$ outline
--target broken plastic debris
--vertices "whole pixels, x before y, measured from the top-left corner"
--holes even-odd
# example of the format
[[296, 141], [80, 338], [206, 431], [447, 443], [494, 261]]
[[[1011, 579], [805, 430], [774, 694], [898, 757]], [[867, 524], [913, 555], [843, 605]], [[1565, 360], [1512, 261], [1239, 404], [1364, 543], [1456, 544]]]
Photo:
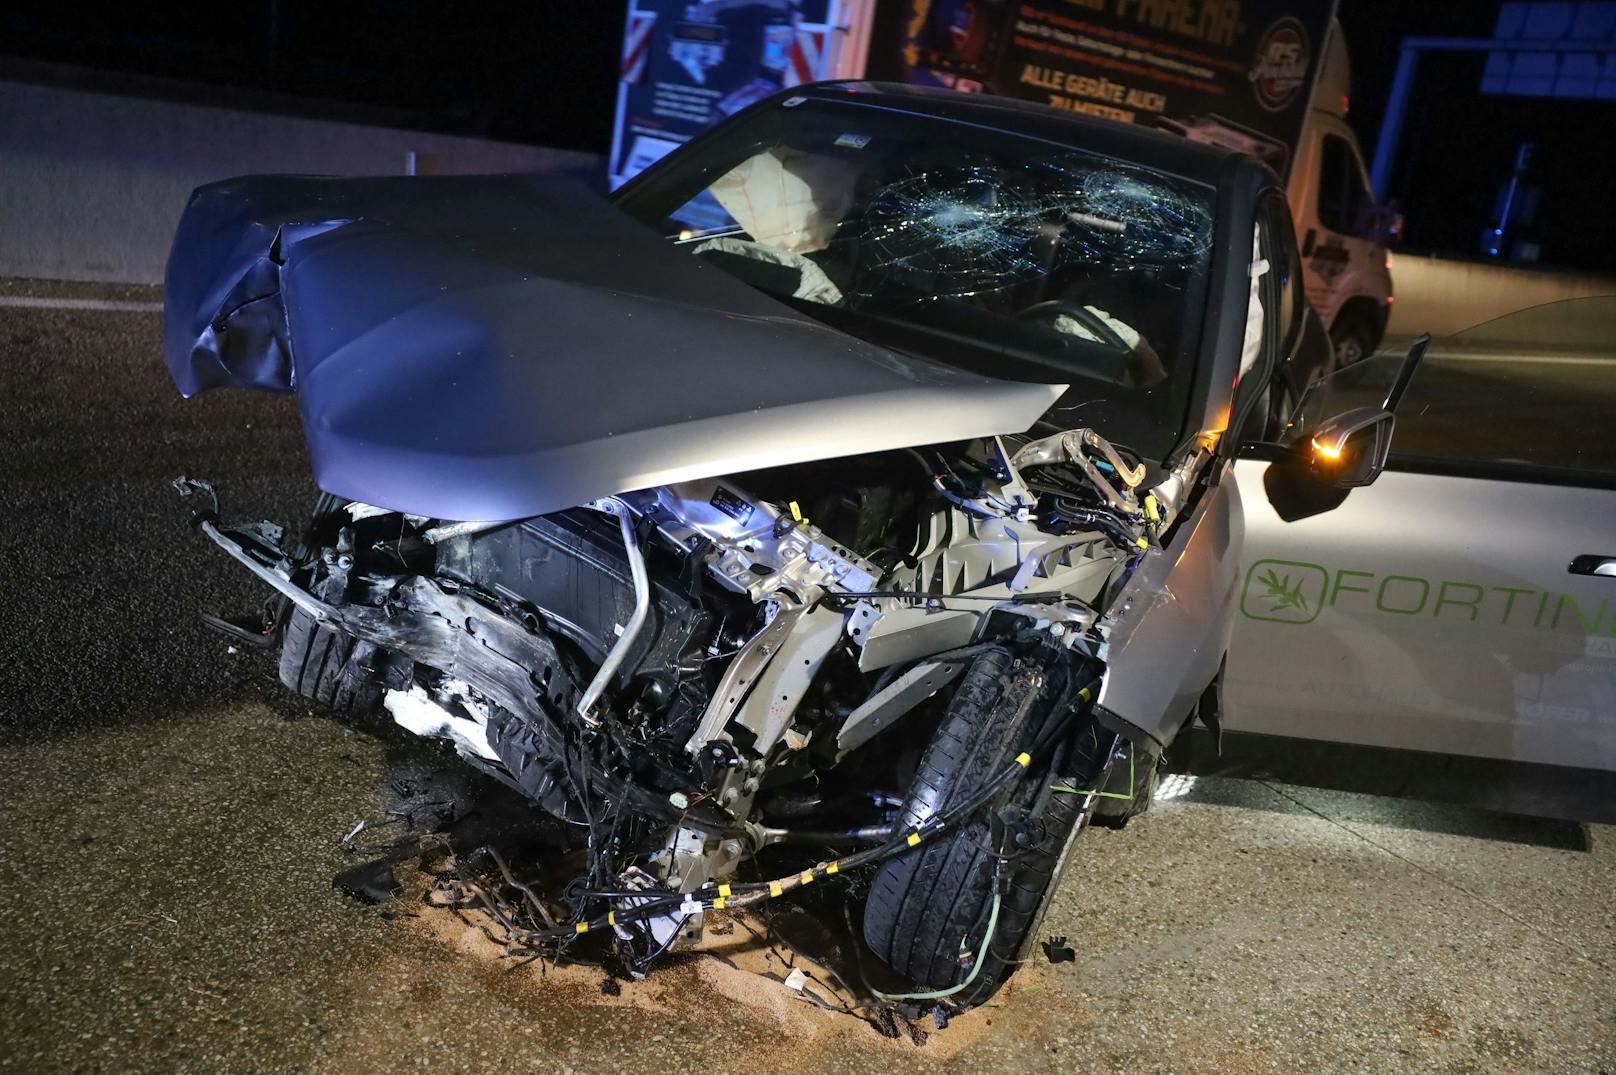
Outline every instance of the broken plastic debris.
[[784, 980], [784, 985], [788, 988], [800, 993], [804, 988], [808, 978], [801, 968], [795, 968], [788, 974]]
[[333, 886], [352, 898], [368, 904], [377, 904], [389, 901], [403, 894], [403, 889], [394, 875], [391, 864], [386, 858], [351, 867], [338, 873], [333, 879]]
[[1076, 961], [1076, 954], [1075, 949], [1067, 944], [1067, 937], [1063, 935], [1052, 935], [1041, 944], [1051, 964]]

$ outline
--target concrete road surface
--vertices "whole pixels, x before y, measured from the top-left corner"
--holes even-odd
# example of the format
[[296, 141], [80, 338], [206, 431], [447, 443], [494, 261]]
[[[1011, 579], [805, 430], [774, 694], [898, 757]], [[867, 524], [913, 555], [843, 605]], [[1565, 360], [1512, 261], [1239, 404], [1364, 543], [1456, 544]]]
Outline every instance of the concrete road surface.
[[890, 1041], [856, 1018], [817, 1010], [777, 983], [705, 955], [687, 957], [609, 997], [596, 970], [514, 967], [462, 921], [410, 898], [368, 907], [337, 893], [330, 878], [355, 860], [337, 845], [358, 820], [376, 818], [407, 786], [454, 780], [454, 762], [433, 750], [354, 730], [314, 713], [280, 688], [270, 660], [200, 628], [195, 613], [251, 609], [263, 595], [246, 574], [191, 532], [167, 481], [180, 472], [218, 481], [227, 513], [292, 519], [312, 501], [293, 399], [227, 393], [180, 401], [161, 366], [152, 291], [0, 283], [0, 893], [0, 1070], [199, 1072], [719, 1071], [1476, 1072], [1616, 1072], [1616, 832], [1270, 784], [1209, 778], [1171, 781], [1157, 807], [1123, 831], [1088, 832], [1043, 930], [1067, 937], [1078, 958], [1053, 966], [1040, 955], [992, 1005], [925, 1039]]

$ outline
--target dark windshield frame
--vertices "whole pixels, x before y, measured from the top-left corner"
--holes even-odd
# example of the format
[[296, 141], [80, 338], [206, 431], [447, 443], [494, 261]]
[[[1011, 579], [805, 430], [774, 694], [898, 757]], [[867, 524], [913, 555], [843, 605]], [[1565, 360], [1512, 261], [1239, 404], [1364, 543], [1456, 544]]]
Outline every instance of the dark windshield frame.
[[791, 302], [799, 311], [862, 338], [946, 364], [1005, 379], [1072, 385], [1039, 424], [1041, 428], [1062, 429], [1091, 425], [1150, 461], [1165, 461], [1186, 441], [1192, 410], [1207, 401], [1204, 366], [1218, 345], [1208, 334], [1217, 320], [1210, 317], [1211, 304], [1220, 298], [1219, 274], [1226, 235], [1226, 193], [1203, 179], [1145, 165], [1085, 143], [1089, 139], [1058, 140], [950, 116], [920, 112], [850, 95], [849, 99], [808, 96], [762, 103], [668, 156], [621, 189], [614, 198], [618, 206], [642, 222], [656, 227], [749, 154], [758, 152], [800, 126], [786, 109], [813, 110], [816, 119], [855, 122], [851, 109], [879, 112], [911, 123], [956, 128], [962, 138], [979, 131], [978, 142], [990, 147], [1021, 143], [1116, 164], [1119, 171], [1156, 177], [1178, 188], [1200, 192], [1213, 218], [1213, 249], [1191, 273], [1194, 286], [1186, 289], [1174, 362], [1158, 396], [1057, 367], [1053, 362], [1016, 364], [1016, 355], [977, 339], [951, 351], [939, 348], [941, 338], [921, 339], [897, 326], [860, 326], [826, 308]]

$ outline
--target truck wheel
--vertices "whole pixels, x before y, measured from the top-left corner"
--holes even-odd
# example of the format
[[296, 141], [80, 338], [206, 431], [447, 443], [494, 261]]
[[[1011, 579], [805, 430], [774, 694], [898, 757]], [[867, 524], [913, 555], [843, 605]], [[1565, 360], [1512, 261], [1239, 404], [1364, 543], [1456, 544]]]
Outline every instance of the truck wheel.
[[1371, 356], [1377, 343], [1375, 327], [1365, 315], [1350, 309], [1342, 312], [1332, 325], [1329, 332], [1334, 352], [1334, 369], [1338, 371], [1358, 364]]
[[339, 712], [360, 716], [370, 715], [380, 711], [387, 653], [372, 643], [360, 641], [338, 629], [322, 626], [304, 610], [293, 607], [285, 624], [279, 663], [280, 678], [286, 686], [306, 697]]
[[[991, 939], [986, 936], [994, 899], [992, 835], [985, 819], [885, 863], [876, 874], [865, 907], [863, 930], [866, 943], [881, 961], [928, 992], [953, 989], [970, 977], [970, 985], [947, 996], [948, 1004], [963, 1009], [986, 1002], [1009, 975], [1062, 861], [1082, 808], [1081, 796], [1055, 793], [1031, 831], [1032, 843], [1006, 862], [997, 919]], [[1020, 751], [1029, 713], [1044, 711], [1071, 686], [1063, 675], [995, 649], [978, 657], [966, 674], [922, 760], [906, 800], [899, 831], [910, 830], [952, 804], [969, 798], [992, 776], [1004, 770]], [[1063, 769], [1092, 775], [1101, 756], [1097, 728], [1084, 730], [1079, 751]], [[1050, 777], [1023, 783], [1014, 800], [1029, 804]]]

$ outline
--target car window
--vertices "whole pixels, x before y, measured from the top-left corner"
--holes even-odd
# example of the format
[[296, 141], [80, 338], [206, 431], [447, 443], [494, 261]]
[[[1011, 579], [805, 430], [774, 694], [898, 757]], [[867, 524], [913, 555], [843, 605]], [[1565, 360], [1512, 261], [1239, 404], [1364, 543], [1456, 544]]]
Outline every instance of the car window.
[[700, 259], [818, 319], [878, 343], [983, 374], [1072, 386], [1047, 419], [1063, 429], [1085, 424], [1147, 458], [1162, 459], [1180, 437], [1199, 344], [1213, 244], [1214, 213], [1211, 188], [1099, 155], [973, 125], [810, 102], [762, 113], [670, 157], [629, 190], [619, 205]]
[[[1393, 468], [1448, 471], [1477, 476], [1607, 486], [1616, 484], [1616, 439], [1610, 435], [1611, 416], [1616, 413], [1616, 296], [1566, 300], [1518, 311], [1454, 335], [1433, 340], [1398, 413], [1391, 460]], [[1380, 354], [1332, 378], [1322, 405], [1334, 411], [1375, 402], [1401, 357], [1402, 349], [1383, 348]]]
[[1349, 142], [1340, 136], [1325, 134], [1322, 141], [1317, 213], [1322, 226], [1337, 233], [1355, 235], [1359, 231], [1357, 217], [1359, 210], [1369, 202], [1356, 157]]

